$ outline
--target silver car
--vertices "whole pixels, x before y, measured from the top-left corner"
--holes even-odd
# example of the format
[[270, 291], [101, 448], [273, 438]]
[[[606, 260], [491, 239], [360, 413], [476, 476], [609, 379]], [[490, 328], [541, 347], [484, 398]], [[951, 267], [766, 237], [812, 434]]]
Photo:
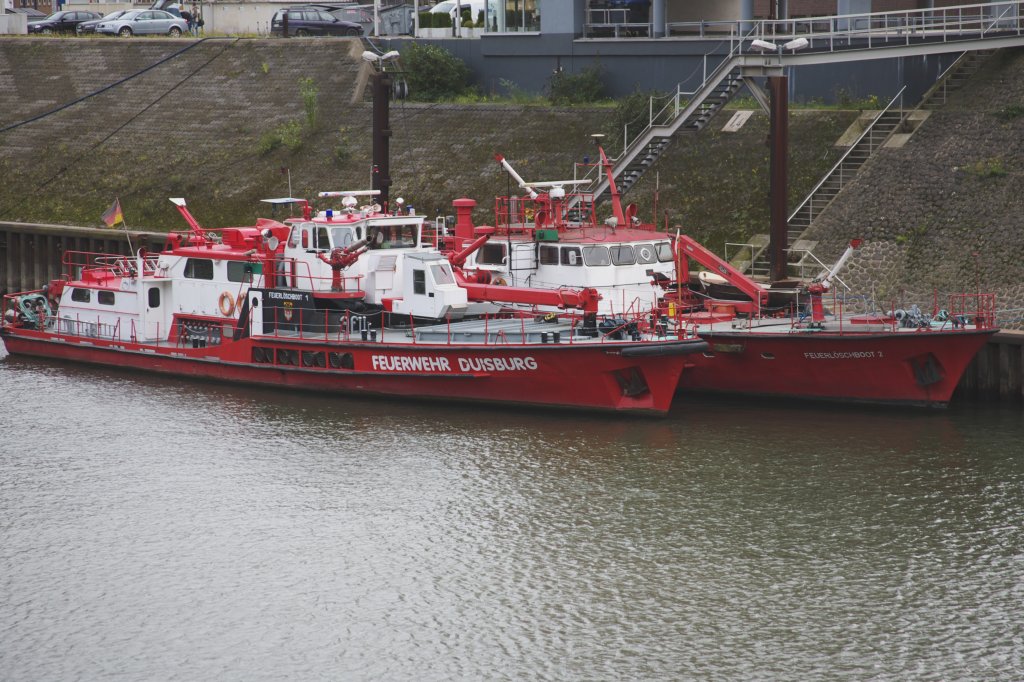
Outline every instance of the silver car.
[[168, 35], [175, 37], [179, 36], [188, 30], [187, 22], [183, 19], [161, 10], [131, 10], [112, 20], [106, 20], [98, 24], [96, 28], [97, 33], [127, 37], [135, 35], [157, 34]]

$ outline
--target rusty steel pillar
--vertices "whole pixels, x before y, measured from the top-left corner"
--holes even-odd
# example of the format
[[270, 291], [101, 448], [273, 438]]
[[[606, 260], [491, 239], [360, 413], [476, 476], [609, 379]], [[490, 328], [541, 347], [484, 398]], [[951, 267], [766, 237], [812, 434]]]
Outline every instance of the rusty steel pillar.
[[769, 250], [770, 272], [770, 281], [774, 282], [787, 279], [788, 220], [787, 209], [788, 165], [788, 78], [784, 76], [768, 77], [771, 109], [770, 124], [770, 245]]
[[387, 210], [389, 200], [389, 189], [392, 183], [390, 178], [389, 159], [389, 148], [391, 132], [389, 121], [389, 105], [392, 82], [391, 75], [381, 70], [376, 70], [371, 77], [373, 85], [372, 91], [373, 97], [372, 189], [381, 191], [376, 200]]

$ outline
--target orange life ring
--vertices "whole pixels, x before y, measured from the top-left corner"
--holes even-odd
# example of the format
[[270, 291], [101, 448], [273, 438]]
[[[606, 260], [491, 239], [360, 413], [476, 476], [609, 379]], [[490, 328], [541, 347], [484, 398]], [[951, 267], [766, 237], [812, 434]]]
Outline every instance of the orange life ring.
[[235, 301], [233, 296], [229, 292], [225, 291], [219, 296], [219, 308], [221, 313], [226, 317], [231, 317], [235, 310]]
[[494, 286], [507, 286], [507, 281], [502, 277], [500, 276], [495, 278], [490, 282]]

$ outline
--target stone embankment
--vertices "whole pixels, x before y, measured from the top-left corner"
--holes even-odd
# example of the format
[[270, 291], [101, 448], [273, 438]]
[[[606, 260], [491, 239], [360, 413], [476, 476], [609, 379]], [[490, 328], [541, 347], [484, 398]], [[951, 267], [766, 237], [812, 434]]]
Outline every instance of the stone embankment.
[[902, 148], [883, 149], [863, 167], [859, 175], [815, 222], [809, 236], [819, 241], [819, 256], [836, 257], [851, 236], [867, 240], [859, 256], [852, 261], [842, 277], [855, 289], [873, 293], [878, 303], [929, 302], [937, 291], [941, 307], [951, 292], [996, 292], [1002, 327], [1024, 329], [1024, 168], [1024, 51], [1003, 51], [995, 54], [967, 85], [953, 95], [946, 105], [935, 110]]

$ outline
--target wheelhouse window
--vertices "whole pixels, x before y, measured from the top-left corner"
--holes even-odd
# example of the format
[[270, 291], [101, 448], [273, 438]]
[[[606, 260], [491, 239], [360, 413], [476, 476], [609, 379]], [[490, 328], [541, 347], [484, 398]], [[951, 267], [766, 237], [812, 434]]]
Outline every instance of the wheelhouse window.
[[660, 242], [656, 244], [657, 251], [657, 255], [659, 262], [672, 262], [674, 259], [673, 251], [670, 242]]
[[76, 302], [85, 303], [89, 303], [91, 300], [91, 291], [88, 289], [76, 288], [71, 291], [71, 300]]
[[333, 246], [337, 248], [348, 248], [354, 241], [352, 228], [344, 227], [346, 228], [334, 228], [331, 233]]
[[97, 300], [99, 304], [106, 305], [115, 305], [115, 292], [102, 290], [97, 292]]
[[417, 246], [418, 232], [418, 224], [405, 224], [401, 225], [392, 225], [376, 228], [368, 231], [373, 245], [377, 248], [411, 248]]
[[610, 247], [611, 258], [613, 265], [629, 265], [634, 264], [636, 260], [632, 245], [618, 245]]
[[317, 227], [315, 234], [315, 239], [314, 248], [321, 250], [327, 250], [331, 248], [327, 227]]
[[611, 264], [611, 260], [608, 247], [604, 246], [589, 246], [583, 248], [583, 255], [586, 265], [591, 266], [607, 266]]
[[228, 281], [233, 282], [242, 282], [251, 284], [254, 278], [254, 274], [259, 274], [262, 268], [261, 264], [256, 264], [243, 261], [227, 261], [227, 273]]
[[487, 243], [478, 251], [477, 263], [481, 264], [498, 265], [505, 264], [506, 244], [500, 243]]
[[561, 264], [571, 266], [583, 266], [583, 260], [580, 247], [574, 246], [562, 247], [561, 252]]
[[539, 261], [541, 265], [559, 265], [559, 249], [557, 246], [547, 245], [541, 245], [539, 249]]
[[413, 272], [413, 284], [414, 294], [424, 295], [426, 293], [425, 278], [425, 271], [416, 269]]
[[209, 280], [213, 280], [213, 261], [209, 259], [201, 259], [191, 258], [186, 261], [184, 276], [186, 278]]
[[644, 264], [655, 263], [657, 260], [657, 254], [653, 244], [640, 244], [635, 247], [636, 261], [639, 263]]
[[455, 283], [455, 279], [449, 264], [445, 263], [441, 263], [439, 264], [434, 264], [430, 266], [435, 283], [439, 285]]

